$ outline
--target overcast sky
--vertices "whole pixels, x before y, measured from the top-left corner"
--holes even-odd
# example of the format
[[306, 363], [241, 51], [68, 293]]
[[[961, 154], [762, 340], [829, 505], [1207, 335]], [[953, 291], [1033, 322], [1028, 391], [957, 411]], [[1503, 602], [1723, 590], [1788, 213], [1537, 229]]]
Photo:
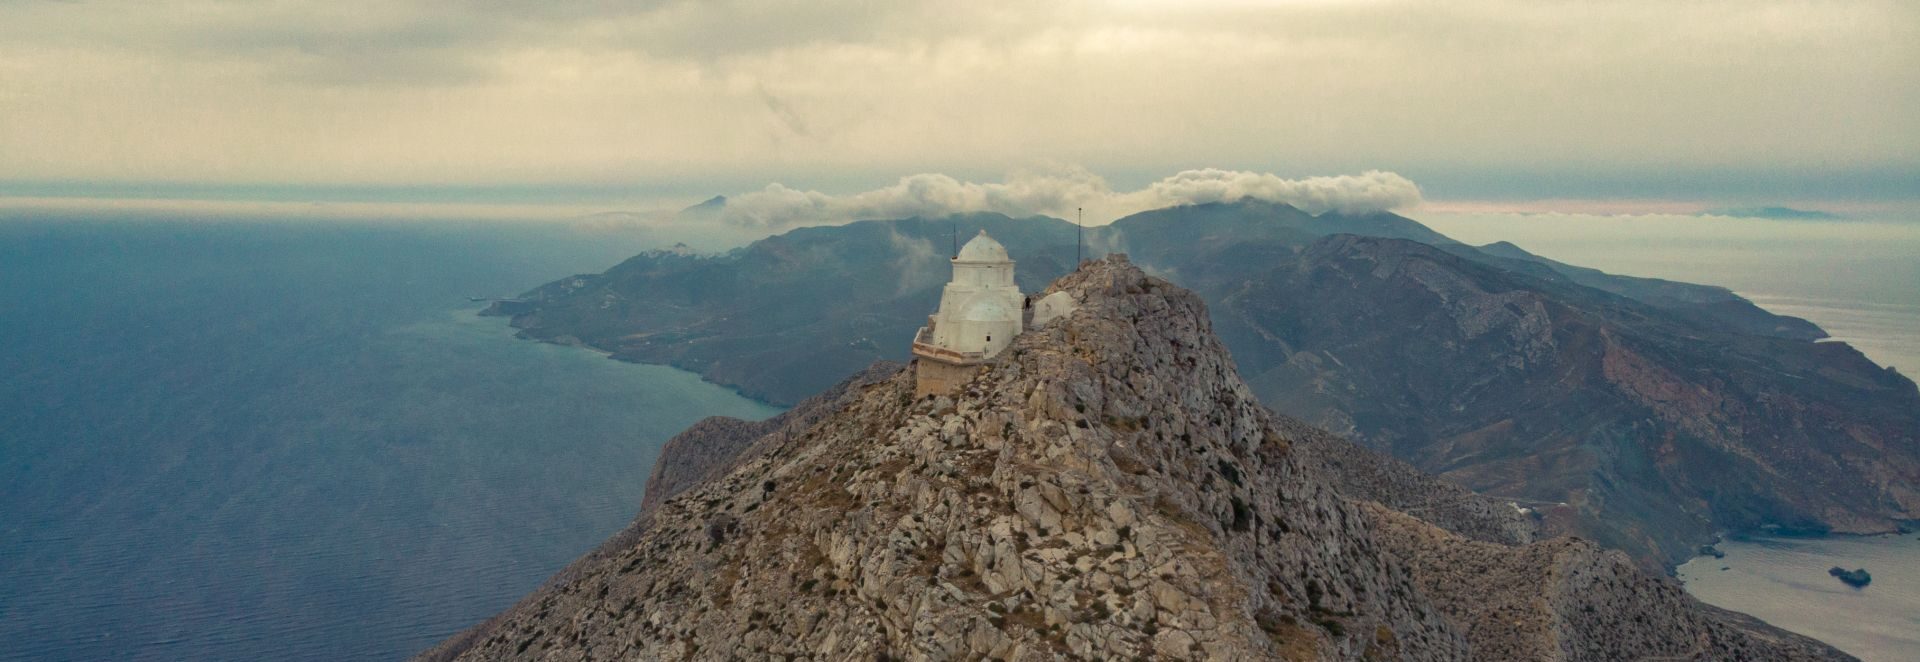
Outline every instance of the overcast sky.
[[1612, 1], [1179, 0], [899, 2], [806, 1], [578, 2], [379, 0], [0, 1], [0, 196], [207, 195], [546, 202], [762, 191], [768, 184], [840, 194], [892, 186], [911, 174], [938, 173], [966, 182], [1006, 182], [1012, 173], [1090, 174], [1124, 195], [1181, 171], [1210, 168], [1285, 179], [1384, 172], [1416, 182], [1428, 199], [1627, 198], [1920, 198], [1920, 2]]

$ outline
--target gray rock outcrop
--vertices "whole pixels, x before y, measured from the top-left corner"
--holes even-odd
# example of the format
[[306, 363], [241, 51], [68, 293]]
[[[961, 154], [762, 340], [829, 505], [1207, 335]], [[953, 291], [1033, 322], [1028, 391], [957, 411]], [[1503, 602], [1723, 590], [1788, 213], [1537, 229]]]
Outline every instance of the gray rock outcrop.
[[804, 431], [839, 408], [849, 396], [866, 386], [893, 376], [905, 366], [881, 360], [823, 392], [802, 401], [786, 411], [762, 421], [749, 421], [723, 416], [707, 417], [667, 441], [648, 478], [641, 506], [642, 519], [667, 499], [691, 487], [728, 473], [744, 460], [755, 456], [768, 446]]
[[[809, 659], [1219, 659], [1483, 660], [1488, 659], [1846, 659], [1816, 642], [1700, 606], [1668, 580], [1643, 575], [1623, 556], [1571, 538], [1531, 543], [1526, 521], [1469, 492], [1428, 483], [1403, 465], [1380, 463], [1266, 411], [1239, 378], [1198, 297], [1111, 257], [1082, 267], [1048, 289], [1071, 292], [1080, 305], [1066, 317], [1024, 335], [955, 396], [914, 399], [911, 369], [848, 392], [839, 407], [803, 430], [763, 437], [726, 472], [663, 502], [640, 523], [498, 618], [427, 654], [429, 659]], [[1419, 506], [1441, 527], [1395, 509]]]

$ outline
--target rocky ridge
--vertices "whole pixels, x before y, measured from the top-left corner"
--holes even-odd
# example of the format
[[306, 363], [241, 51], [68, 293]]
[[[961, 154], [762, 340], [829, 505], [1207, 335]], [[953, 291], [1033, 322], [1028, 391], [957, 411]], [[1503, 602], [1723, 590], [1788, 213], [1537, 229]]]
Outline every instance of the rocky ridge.
[[1871, 533], [1894, 531], [1920, 513], [1920, 391], [1901, 374], [1880, 368], [1844, 343], [1811, 343], [1802, 334], [1760, 335], [1711, 324], [1611, 292], [1461, 257], [1457, 252], [1411, 241], [1342, 235], [1249, 261], [1219, 255], [1212, 271], [1188, 270], [1183, 277], [1215, 302], [1214, 316], [1247, 380], [1266, 403], [1479, 491], [1524, 500], [1549, 514], [1549, 523], [1656, 562], [1679, 562], [1723, 530]]
[[[1920, 517], [1920, 387], [1840, 342], [1811, 342], [1826, 334], [1811, 322], [1769, 313], [1724, 288], [1614, 275], [1553, 261], [1505, 244], [1469, 247], [1395, 214], [1312, 216], [1286, 205], [1241, 201], [1150, 210], [1085, 232], [1089, 251], [1129, 250], [1142, 269], [1190, 288], [1209, 301], [1216, 330], [1261, 402], [1467, 486], [1529, 506], [1550, 531], [1575, 533], [1627, 551], [1655, 570], [1682, 561], [1720, 532], [1871, 533], [1896, 530]], [[909, 340], [936, 303], [953, 237], [984, 228], [1019, 255], [1022, 290], [1035, 291], [1073, 264], [1075, 229], [1063, 220], [978, 214], [798, 229], [715, 257], [647, 252], [601, 274], [567, 278], [492, 307], [532, 339], [596, 347], [622, 360], [672, 364], [773, 403], [796, 403], [880, 358], [906, 360]]]
[[641, 505], [642, 519], [667, 499], [696, 485], [726, 474], [744, 460], [756, 456], [768, 446], [801, 433], [843, 405], [864, 387], [891, 377], [905, 366], [899, 363], [880, 361], [821, 393], [802, 401], [786, 411], [762, 421], [750, 421], [717, 415], [702, 420], [666, 441], [648, 478]]
[[1382, 463], [1273, 416], [1256, 402], [1215, 337], [1199, 298], [1114, 258], [1085, 266], [1052, 286], [1082, 301], [1075, 314], [1025, 334], [956, 396], [912, 399], [912, 370], [850, 391], [840, 406], [803, 431], [764, 436], [725, 475], [694, 485], [502, 616], [429, 653], [434, 659], [1508, 659], [1846, 659], [1818, 643], [1703, 607], [1667, 580], [1640, 574], [1624, 556], [1572, 538], [1511, 546], [1527, 534], [1519, 521], [1463, 490], [1437, 500], [1452, 532], [1395, 509], [1434, 491], [1395, 477], [1405, 466]]

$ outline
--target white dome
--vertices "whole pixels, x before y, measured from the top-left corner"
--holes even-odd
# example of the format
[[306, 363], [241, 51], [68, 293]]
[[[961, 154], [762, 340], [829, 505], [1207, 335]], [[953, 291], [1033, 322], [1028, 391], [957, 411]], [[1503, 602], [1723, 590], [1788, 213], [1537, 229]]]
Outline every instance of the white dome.
[[981, 298], [969, 304], [961, 313], [960, 318], [967, 321], [988, 322], [999, 322], [1015, 320], [1019, 319], [1015, 310], [998, 298]]
[[1004, 247], [982, 230], [979, 234], [961, 248], [955, 260], [962, 262], [1009, 262], [1010, 260]]

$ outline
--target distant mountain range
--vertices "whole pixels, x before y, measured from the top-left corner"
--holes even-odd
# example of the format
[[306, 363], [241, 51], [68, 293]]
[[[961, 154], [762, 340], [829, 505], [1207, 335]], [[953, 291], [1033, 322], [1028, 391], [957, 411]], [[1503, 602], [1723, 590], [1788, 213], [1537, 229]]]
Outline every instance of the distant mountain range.
[[1808, 210], [1778, 206], [1766, 206], [1764, 207], [1746, 207], [1713, 209], [1703, 212], [1704, 215], [1785, 220], [1831, 220], [1840, 219], [1845, 217], [1830, 212], [1815, 210]]
[[[1143, 268], [1196, 291], [1209, 302], [1215, 327], [1256, 395], [1273, 409], [1332, 429], [1480, 491], [1528, 504], [1551, 532], [1577, 532], [1659, 564], [1682, 560], [1721, 530], [1878, 533], [1920, 517], [1920, 392], [1910, 380], [1825, 337], [1812, 322], [1768, 313], [1724, 288], [1614, 275], [1547, 260], [1508, 244], [1468, 247], [1396, 214], [1312, 216], [1286, 205], [1247, 201], [1153, 210], [1085, 231], [1089, 256], [1125, 251]], [[650, 251], [600, 274], [564, 278], [497, 307], [528, 338], [595, 347], [624, 360], [677, 365], [771, 402], [794, 403], [881, 359], [905, 360], [911, 335], [935, 307], [954, 239], [984, 228], [1011, 250], [1023, 290], [1034, 291], [1074, 264], [1074, 227], [1057, 219], [975, 214], [798, 229], [716, 257]]]

